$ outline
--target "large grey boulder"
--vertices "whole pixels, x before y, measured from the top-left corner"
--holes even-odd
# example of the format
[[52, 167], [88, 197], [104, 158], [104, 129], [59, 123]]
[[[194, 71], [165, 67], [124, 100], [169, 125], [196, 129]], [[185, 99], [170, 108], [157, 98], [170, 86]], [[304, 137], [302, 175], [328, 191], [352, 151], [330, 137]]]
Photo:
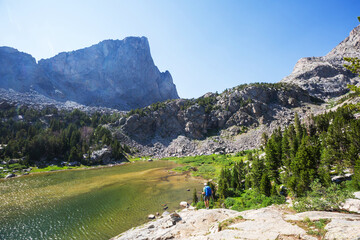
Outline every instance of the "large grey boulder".
[[360, 239], [360, 221], [356, 221], [349, 219], [334, 219], [324, 228], [327, 232], [325, 235], [325, 239], [334, 240], [341, 240], [356, 239]]
[[358, 192], [354, 192], [354, 197], [358, 199], [360, 199], [360, 191]]
[[15, 174], [11, 173], [12, 174], [8, 174], [5, 178], [6, 179], [12, 178], [16, 176]]
[[292, 83], [300, 86], [304, 89], [309, 91], [312, 95], [326, 99], [326, 98], [340, 96], [348, 91], [347, 84], [355, 84], [359, 82], [359, 78], [354, 74], [347, 70], [343, 66], [344, 62], [343, 57], [360, 57], [360, 26], [358, 26], [350, 32], [349, 36], [345, 39], [325, 56], [323, 57], [308, 57], [300, 59], [296, 64], [291, 74], [283, 79], [282, 82]]
[[342, 204], [341, 209], [346, 210], [352, 212], [360, 213], [360, 199], [346, 199], [344, 203]]
[[91, 159], [96, 162], [102, 162], [104, 164], [109, 164], [112, 160], [112, 152], [109, 148], [105, 147], [99, 150], [93, 151], [91, 154]]

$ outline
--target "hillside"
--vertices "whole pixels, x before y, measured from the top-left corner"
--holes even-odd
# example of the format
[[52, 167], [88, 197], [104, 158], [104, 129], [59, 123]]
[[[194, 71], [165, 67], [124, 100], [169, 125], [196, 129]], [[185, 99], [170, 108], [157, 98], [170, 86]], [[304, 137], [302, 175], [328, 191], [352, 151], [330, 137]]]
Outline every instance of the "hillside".
[[261, 143], [261, 136], [263, 132], [270, 132], [279, 126], [287, 125], [291, 122], [296, 112], [303, 116], [307, 110], [319, 111], [321, 100], [310, 96], [307, 92], [294, 85], [284, 84], [267, 84], [256, 84], [242, 85], [218, 94], [209, 93], [197, 99], [182, 99], [169, 101], [152, 105], [148, 107], [131, 111], [124, 117], [120, 118], [118, 122], [109, 126], [109, 128], [119, 140], [140, 151], [138, 155], [152, 155], [157, 157], [176, 156], [199, 155], [217, 153], [231, 153], [246, 149], [258, 147]]
[[263, 83], [259, 84], [245, 84], [227, 90], [220, 94], [214, 93], [208, 93], [197, 99], [182, 99], [158, 103], [142, 109], [133, 110], [115, 124], [108, 127], [114, 132], [118, 139], [133, 147], [139, 151], [139, 155], [149, 155], [159, 157], [199, 155], [218, 153], [233, 153], [242, 150], [256, 148], [260, 146], [262, 142], [261, 138], [264, 133], [269, 134], [279, 127], [283, 128], [291, 123], [294, 119], [295, 113], [302, 119], [312, 114], [317, 114], [325, 112], [328, 106], [326, 101], [332, 100], [336, 97], [340, 97], [349, 92], [347, 84], [356, 84], [360, 81], [358, 76], [343, 67], [345, 57], [359, 57], [360, 35], [360, 25], [350, 32], [349, 36], [325, 56], [300, 59], [295, 66], [293, 73], [279, 82], [274, 84]]

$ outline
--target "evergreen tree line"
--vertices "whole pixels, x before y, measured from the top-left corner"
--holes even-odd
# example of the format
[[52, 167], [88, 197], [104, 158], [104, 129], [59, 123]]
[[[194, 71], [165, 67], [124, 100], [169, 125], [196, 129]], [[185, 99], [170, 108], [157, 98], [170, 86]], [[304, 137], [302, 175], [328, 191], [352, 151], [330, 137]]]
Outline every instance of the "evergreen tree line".
[[265, 156], [249, 153], [246, 162], [236, 162], [231, 168], [227, 167], [223, 168], [220, 175], [218, 185], [218, 194], [223, 197], [239, 196], [243, 191], [250, 188], [259, 192], [267, 196], [290, 193], [294, 196], [298, 197], [305, 196], [310, 189], [310, 185], [316, 180], [324, 187], [328, 187], [332, 183], [331, 178], [334, 175], [342, 175], [348, 172], [353, 173], [352, 182], [355, 188], [360, 189], [360, 121], [355, 118], [353, 113], [358, 110], [358, 106], [350, 105], [339, 108], [335, 111], [316, 116], [308, 116], [302, 125], [296, 113], [294, 123], [290, 125], [282, 131], [279, 127], [270, 137], [264, 136], [264, 146]]
[[27, 166], [42, 165], [49, 163], [59, 163], [63, 161], [67, 161], [71, 162], [76, 161], [85, 165], [98, 164], [102, 162], [94, 162], [90, 157], [92, 151], [105, 145], [111, 147], [112, 153], [114, 159], [122, 159], [130, 150], [127, 146], [120, 143], [113, 137], [110, 131], [102, 125], [119, 119], [117, 115], [109, 115], [97, 113], [89, 115], [79, 110], [75, 110], [71, 112], [59, 111], [55, 108], [47, 108], [41, 111], [25, 107], [10, 107], [0, 111], [0, 143], [5, 146], [0, 152], [0, 158], [4, 160], [14, 159], [22, 159], [21, 163]]

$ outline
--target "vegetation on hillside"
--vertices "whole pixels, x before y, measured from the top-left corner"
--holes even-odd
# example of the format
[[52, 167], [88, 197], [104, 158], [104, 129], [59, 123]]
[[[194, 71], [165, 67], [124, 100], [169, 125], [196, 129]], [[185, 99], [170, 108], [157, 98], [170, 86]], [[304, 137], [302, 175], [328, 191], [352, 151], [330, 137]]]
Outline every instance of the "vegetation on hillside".
[[131, 151], [128, 147], [120, 143], [114, 138], [109, 130], [102, 125], [115, 121], [120, 116], [116, 115], [103, 115], [99, 113], [88, 115], [78, 110], [70, 112], [60, 111], [54, 108], [47, 108], [41, 111], [25, 107], [16, 107], [14, 106], [0, 111], [0, 141], [1, 145], [0, 154], [0, 158], [3, 165], [11, 170], [15, 167], [11, 164], [17, 163], [16, 167], [21, 169], [31, 166], [45, 167], [51, 164], [60, 165], [61, 162], [78, 162], [84, 165], [101, 164], [101, 162], [96, 162], [90, 158], [91, 152], [101, 148], [106, 145], [112, 150], [113, 159], [123, 159], [126, 153]]

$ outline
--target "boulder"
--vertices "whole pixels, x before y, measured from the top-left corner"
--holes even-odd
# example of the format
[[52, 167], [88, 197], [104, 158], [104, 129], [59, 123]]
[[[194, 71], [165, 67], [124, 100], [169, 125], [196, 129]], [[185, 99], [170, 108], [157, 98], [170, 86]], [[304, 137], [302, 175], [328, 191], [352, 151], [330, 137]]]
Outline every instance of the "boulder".
[[91, 155], [91, 159], [96, 162], [102, 162], [104, 164], [108, 164], [112, 162], [112, 152], [109, 148], [105, 147], [101, 149], [96, 151], [93, 151]]
[[190, 205], [185, 201], [181, 201], [183, 202], [180, 202], [180, 206], [186, 208]]
[[68, 166], [78, 166], [81, 164], [79, 162], [75, 161], [74, 162], [70, 162], [69, 161]]
[[178, 213], [174, 212], [175, 213], [171, 213], [170, 216], [173, 226], [174, 225], [182, 219]]
[[148, 214], [148, 219], [155, 219], [155, 215], [151, 214], [149, 216]]
[[346, 201], [342, 204], [341, 209], [351, 212], [353, 212], [360, 213], [360, 199], [346, 199]]
[[358, 192], [354, 192], [354, 197], [358, 199], [360, 199], [360, 191]]
[[12, 178], [16, 176], [15, 174], [11, 173], [12, 174], [8, 174], [5, 178], [6, 179]]
[[167, 211], [164, 211], [161, 216], [164, 217], [169, 215], [171, 214]]
[[325, 239], [334, 240], [341, 240], [356, 239], [360, 239], [360, 221], [356, 221], [349, 219], [333, 219], [331, 222], [326, 225], [325, 229], [327, 232], [325, 235]]
[[348, 181], [352, 179], [351, 178], [353, 174], [349, 173], [344, 174], [346, 175], [341, 175], [333, 176], [331, 179], [331, 181], [336, 183], [340, 183], [344, 181]]
[[19, 163], [21, 160], [22, 159], [10, 159], [8, 163], [9, 164]]

